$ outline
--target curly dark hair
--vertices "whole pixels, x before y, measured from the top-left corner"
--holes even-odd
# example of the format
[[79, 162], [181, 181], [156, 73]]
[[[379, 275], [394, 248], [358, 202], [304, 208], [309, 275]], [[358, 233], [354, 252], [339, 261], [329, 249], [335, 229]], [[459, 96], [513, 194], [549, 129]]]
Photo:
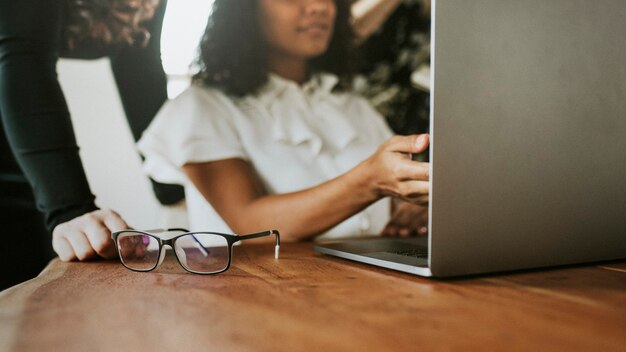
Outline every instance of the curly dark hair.
[[122, 43], [130, 45], [138, 44], [146, 46], [151, 34], [141, 24], [152, 18], [161, 0], [66, 0], [67, 16], [65, 27], [65, 37], [68, 48], [72, 49], [81, 43], [87, 41], [95, 41], [107, 44], [117, 44]]
[[[199, 53], [196, 63], [200, 71], [192, 78], [194, 82], [217, 88], [230, 95], [241, 97], [255, 92], [268, 81], [268, 51], [258, 18], [258, 0], [215, 0], [211, 17], [210, 17], [199, 47]], [[309, 64], [310, 73], [328, 72], [337, 75], [339, 79], [338, 89], [343, 90], [351, 88], [353, 73], [352, 50], [354, 35], [350, 21], [350, 0], [335, 0], [337, 11], [333, 34], [327, 50], [324, 54], [311, 60]]]

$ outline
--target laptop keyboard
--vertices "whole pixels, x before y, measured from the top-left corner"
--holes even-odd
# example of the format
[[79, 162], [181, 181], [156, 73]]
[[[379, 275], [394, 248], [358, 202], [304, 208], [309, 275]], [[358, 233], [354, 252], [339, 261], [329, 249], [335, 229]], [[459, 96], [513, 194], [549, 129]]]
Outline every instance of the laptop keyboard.
[[428, 252], [427, 248], [412, 248], [410, 249], [406, 249], [390, 252], [392, 253], [405, 256], [419, 258], [428, 258]]

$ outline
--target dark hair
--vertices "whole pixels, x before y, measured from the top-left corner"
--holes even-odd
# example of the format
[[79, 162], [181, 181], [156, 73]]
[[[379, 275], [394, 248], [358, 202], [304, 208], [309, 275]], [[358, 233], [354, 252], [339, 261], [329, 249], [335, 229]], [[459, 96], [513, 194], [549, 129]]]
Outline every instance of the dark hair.
[[[212, 13], [201, 41], [197, 61], [199, 72], [194, 76], [193, 81], [222, 90], [227, 94], [241, 97], [255, 92], [268, 81], [267, 47], [261, 31], [258, 17], [258, 0], [215, 0]], [[349, 89], [353, 74], [351, 56], [354, 36], [350, 22], [350, 0], [335, 0], [337, 11], [334, 28], [334, 32], [326, 52], [310, 61], [309, 70], [313, 73], [325, 72], [334, 74], [339, 77], [338, 89]]]
[[141, 45], [146, 45], [150, 36], [149, 32], [142, 26], [142, 22], [152, 18], [161, 0], [143, 0], [139, 1], [127, 0], [66, 0], [67, 12], [67, 17], [65, 25], [65, 37], [68, 48], [72, 49], [81, 43], [87, 41], [96, 41], [105, 44], [117, 44], [122, 43], [130, 45], [137, 43]]

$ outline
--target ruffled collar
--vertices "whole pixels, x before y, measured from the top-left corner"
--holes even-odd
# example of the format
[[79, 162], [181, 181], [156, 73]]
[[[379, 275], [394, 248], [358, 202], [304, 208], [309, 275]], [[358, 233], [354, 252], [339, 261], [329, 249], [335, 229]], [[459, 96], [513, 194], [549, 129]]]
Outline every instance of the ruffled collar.
[[[318, 155], [325, 144], [338, 152], [346, 147], [357, 135], [354, 129], [344, 116], [337, 116], [342, 113], [341, 109], [334, 100], [332, 92], [338, 81], [337, 76], [330, 74], [317, 74], [301, 86], [294, 82], [270, 73], [268, 82], [254, 98], [270, 113], [272, 121], [271, 136], [274, 141], [288, 142], [294, 145], [307, 144], [313, 154]], [[323, 128], [323, 133], [317, 132]]]
[[338, 84], [338, 79], [335, 75], [323, 73], [314, 75], [306, 82], [301, 87], [295, 82], [281, 77], [275, 74], [269, 73], [268, 81], [260, 90], [256, 97], [264, 106], [269, 107], [276, 99], [281, 97], [287, 91], [299, 92], [306, 96], [317, 99], [330, 96], [334, 87]]

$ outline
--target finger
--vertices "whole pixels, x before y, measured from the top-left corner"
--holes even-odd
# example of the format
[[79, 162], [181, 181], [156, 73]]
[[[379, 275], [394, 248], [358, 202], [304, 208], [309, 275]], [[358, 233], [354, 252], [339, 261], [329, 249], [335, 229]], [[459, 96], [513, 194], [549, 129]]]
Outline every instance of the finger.
[[418, 195], [420, 196], [408, 197], [401, 197], [405, 202], [411, 203], [417, 206], [428, 206], [429, 204], [429, 199], [428, 195]]
[[388, 226], [388, 232], [389, 236], [397, 236], [398, 232], [398, 227], [395, 225], [392, 225]]
[[425, 226], [418, 228], [418, 235], [424, 236], [428, 234], [428, 228]]
[[128, 224], [122, 219], [120, 215], [115, 212], [111, 210], [104, 210], [103, 213], [103, 219], [104, 223], [108, 229], [112, 232], [124, 230], [129, 229]]
[[388, 151], [407, 153], [420, 153], [424, 151], [428, 147], [429, 143], [429, 134], [422, 134], [420, 135], [398, 136], [393, 137], [386, 142], [384, 149]]
[[97, 252], [99, 256], [100, 256], [105, 259], [114, 259], [118, 257], [118, 253], [114, 243], [113, 241], [109, 239], [109, 245], [104, 249], [99, 252]]
[[399, 163], [397, 174], [396, 174], [399, 180], [403, 181], [408, 180], [417, 180], [428, 181], [430, 178], [430, 164], [428, 163], [412, 161], [413, 160], [404, 160]]
[[421, 196], [411, 197], [403, 199], [406, 200], [404, 201], [410, 202], [416, 205], [423, 206], [428, 206], [429, 204], [429, 199], [428, 195], [423, 195]]
[[101, 223], [93, 223], [87, 228], [85, 232], [88, 240], [91, 246], [96, 253], [100, 256], [107, 259], [111, 259], [117, 257], [117, 252], [113, 241], [111, 238], [111, 233], [105, 225]]
[[[406, 181], [399, 184], [397, 191], [402, 198], [411, 202], [415, 204], [421, 204], [425, 198], [426, 203], [428, 202], [429, 188], [429, 182], [425, 181]], [[416, 202], [415, 200], [419, 200], [421, 202]]]
[[401, 237], [409, 237], [411, 230], [408, 228], [402, 228], [398, 231], [398, 235]]
[[65, 235], [66, 238], [70, 244], [77, 259], [81, 261], [96, 257], [96, 253], [89, 242], [85, 234], [81, 232], [75, 232]]
[[60, 259], [65, 262], [71, 261], [76, 259], [75, 253], [72, 247], [66, 238], [57, 236], [53, 237], [52, 245], [54, 250], [57, 254]]

